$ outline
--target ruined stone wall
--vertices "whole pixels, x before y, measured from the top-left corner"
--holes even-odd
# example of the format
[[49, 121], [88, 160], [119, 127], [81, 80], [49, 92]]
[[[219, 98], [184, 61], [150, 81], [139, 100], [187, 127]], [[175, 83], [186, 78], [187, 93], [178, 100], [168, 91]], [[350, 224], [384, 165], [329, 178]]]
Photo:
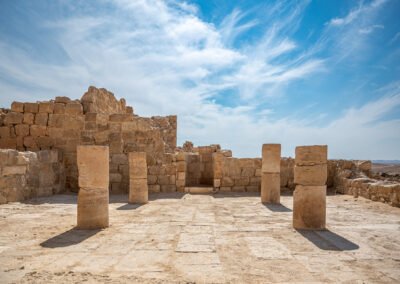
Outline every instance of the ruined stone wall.
[[176, 159], [176, 155], [171, 153], [167, 153], [163, 155], [162, 160], [160, 160], [155, 164], [148, 166], [148, 183], [150, 192], [173, 192], [177, 191], [176, 183], [177, 167]]
[[57, 150], [46, 150], [35, 152], [20, 152], [10, 149], [8, 150], [0, 150], [0, 205], [9, 202], [22, 201], [30, 198], [50, 195], [59, 193], [64, 191], [65, 175], [62, 159]]
[[231, 191], [236, 192], [255, 192], [260, 191], [261, 181], [261, 158], [256, 158], [252, 159], [248, 158], [235, 158], [228, 156], [232, 153], [226, 155], [223, 151], [219, 153], [215, 153], [213, 157], [214, 165], [214, 187], [218, 187], [221, 192], [227, 192]]
[[[355, 197], [361, 196], [370, 200], [384, 202], [396, 207], [400, 207], [400, 185], [397, 181], [383, 180], [378, 180], [371, 177], [371, 161], [331, 160], [331, 172], [333, 176], [333, 187], [337, 193], [352, 195]], [[329, 174], [329, 167], [328, 172]]]
[[[63, 153], [66, 172], [66, 188], [72, 191], [78, 191], [78, 173], [76, 155], [76, 146], [81, 145], [106, 145], [110, 147], [110, 186], [111, 192], [128, 192], [129, 175], [127, 153], [134, 151], [146, 152], [148, 166], [160, 166], [160, 177], [163, 172], [162, 168], [166, 159], [164, 153], [173, 153], [176, 146], [176, 136], [177, 120], [175, 116], [144, 118], [133, 114], [133, 107], [127, 107], [124, 100], [117, 101], [113, 94], [104, 89], [98, 89], [94, 87], [90, 87], [80, 100], [71, 100], [66, 97], [58, 97], [50, 101], [34, 103], [24, 103], [14, 102], [9, 110], [1, 110], [0, 115], [0, 149], [16, 149], [20, 151], [37, 151], [47, 149], [58, 149]], [[164, 178], [160, 178], [161, 183], [165, 182]]]
[[[246, 191], [253, 192], [257, 192], [261, 190], [261, 170], [262, 162], [261, 158], [236, 158], [232, 157], [232, 152], [229, 150], [223, 150], [213, 154], [214, 178], [214, 186], [224, 192], [235, 191], [242, 192]], [[280, 176], [281, 190], [294, 190], [294, 159], [290, 158], [282, 158], [281, 163]]]

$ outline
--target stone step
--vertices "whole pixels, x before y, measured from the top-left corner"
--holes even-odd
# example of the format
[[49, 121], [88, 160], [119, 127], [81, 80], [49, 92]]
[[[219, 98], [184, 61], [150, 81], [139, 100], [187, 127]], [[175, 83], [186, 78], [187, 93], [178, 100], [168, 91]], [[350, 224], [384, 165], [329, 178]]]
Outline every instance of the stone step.
[[191, 187], [185, 187], [185, 191], [186, 193], [197, 194], [210, 194], [215, 192], [214, 188], [213, 187], [199, 186], [195, 186]]

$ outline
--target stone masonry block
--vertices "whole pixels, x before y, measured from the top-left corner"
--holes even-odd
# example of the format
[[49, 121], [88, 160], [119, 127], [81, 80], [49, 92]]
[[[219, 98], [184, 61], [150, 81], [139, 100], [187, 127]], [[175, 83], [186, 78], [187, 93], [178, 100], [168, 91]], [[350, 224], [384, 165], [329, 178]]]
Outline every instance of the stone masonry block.
[[79, 175], [79, 188], [85, 188], [108, 189], [109, 183], [109, 148], [106, 146], [77, 146], [77, 160]]
[[326, 186], [307, 186], [297, 185], [293, 195], [293, 227], [296, 229], [324, 229], [326, 222]]
[[15, 138], [1, 138], [0, 141], [0, 148], [7, 149], [16, 149], [17, 143], [17, 139]]
[[130, 152], [129, 155], [129, 168], [130, 178], [137, 178], [135, 179], [143, 178], [141, 179], [147, 178], [147, 170], [146, 153], [144, 152]]
[[4, 120], [4, 124], [6, 125], [17, 124], [21, 124], [23, 121], [23, 114], [18, 112], [11, 112], [7, 113]]
[[176, 163], [177, 167], [177, 171], [180, 172], [185, 172], [186, 170], [186, 162], [184, 161], [179, 161]]
[[304, 185], [308, 185], [321, 186], [326, 184], [327, 178], [327, 164], [317, 164], [319, 165], [309, 166], [301, 166], [295, 165], [294, 170], [294, 182], [295, 184]]
[[48, 120], [48, 113], [37, 113], [35, 117], [35, 124], [38, 125], [47, 126]]
[[186, 173], [184, 172], [178, 172], [177, 175], [177, 179], [180, 180], [185, 180], [186, 176]]
[[[84, 187], [80, 188], [78, 195], [77, 218], [77, 227], [80, 229], [99, 229], [104, 228], [109, 226], [109, 196], [108, 183], [106, 188], [88, 188]], [[93, 149], [92, 151], [89, 155], [93, 155]]]
[[54, 106], [53, 113], [56, 114], [65, 114], [65, 104], [61, 103], [55, 103]]
[[35, 137], [31, 136], [27, 136], [23, 138], [23, 145], [27, 147], [28, 148], [36, 148], [38, 147], [36, 143]]
[[62, 96], [58, 96], [55, 98], [55, 102], [58, 103], [66, 104], [72, 100], [68, 97]]
[[141, 204], [149, 202], [148, 201], [148, 188], [147, 179], [145, 178], [143, 179], [130, 179], [129, 190], [129, 203], [137, 203]]
[[47, 127], [46, 126], [36, 125], [31, 125], [30, 128], [30, 135], [35, 137], [42, 136], [46, 136], [47, 131]]
[[322, 164], [326, 164], [327, 162], [327, 145], [315, 145], [313, 146], [300, 146], [296, 147], [295, 154], [295, 164], [298, 165], [307, 165]]
[[280, 203], [280, 173], [262, 173], [261, 182], [261, 199], [262, 203], [273, 203], [277, 204]]
[[24, 137], [29, 135], [29, 131], [30, 129], [29, 125], [24, 124], [20, 124], [15, 126], [15, 131], [17, 136], [21, 136]]
[[81, 104], [79, 103], [73, 102], [69, 102], [71, 103], [67, 103], [65, 109], [65, 114], [70, 115], [82, 115], [83, 113], [83, 108]]
[[9, 126], [4, 126], [0, 127], [0, 138], [8, 138], [12, 135], [10, 135], [11, 131]]
[[54, 147], [54, 139], [50, 137], [46, 136], [39, 136], [41, 137], [36, 137], [35, 139], [38, 146], [39, 147], [42, 149], [50, 149], [53, 145]]
[[159, 193], [161, 188], [160, 189], [160, 185], [155, 184], [153, 185], [148, 185], [149, 192], [152, 193]]
[[14, 102], [16, 101], [12, 102], [11, 107], [11, 111], [14, 112], [23, 113], [24, 111], [24, 104], [20, 102]]
[[35, 114], [31, 113], [24, 113], [23, 122], [25, 124], [31, 125], [34, 124]]
[[129, 114], [112, 114], [109, 116], [109, 120], [112, 122], [122, 122], [133, 121], [133, 115]]
[[27, 113], [38, 113], [39, 107], [38, 103], [24, 103], [24, 112]]
[[2, 176], [17, 175], [24, 175], [26, 172], [26, 166], [22, 165], [20, 166], [7, 166], [3, 168], [2, 172]]
[[114, 164], [123, 165], [127, 165], [128, 163], [128, 156], [125, 154], [113, 154], [111, 158], [111, 162]]
[[262, 172], [267, 173], [279, 173], [280, 171], [281, 149], [281, 145], [279, 144], [263, 144], [262, 149]]
[[54, 102], [40, 102], [39, 105], [39, 113], [53, 113], [54, 109]]
[[50, 114], [49, 117], [48, 126], [52, 127], [56, 127], [59, 128], [63, 127], [65, 122], [65, 117], [67, 117], [63, 114]]

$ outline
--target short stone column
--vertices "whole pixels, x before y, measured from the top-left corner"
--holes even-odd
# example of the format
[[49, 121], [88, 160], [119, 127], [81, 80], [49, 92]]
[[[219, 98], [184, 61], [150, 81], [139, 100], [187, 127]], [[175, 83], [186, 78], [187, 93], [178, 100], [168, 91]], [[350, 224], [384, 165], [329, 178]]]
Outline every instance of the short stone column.
[[134, 203], [143, 204], [148, 202], [148, 190], [147, 175], [147, 171], [146, 152], [129, 152], [129, 175], [130, 179], [129, 194], [129, 203]]
[[280, 203], [280, 171], [281, 149], [281, 144], [263, 144], [262, 149], [262, 174], [261, 181], [261, 199], [262, 203]]
[[97, 229], [104, 228], [109, 226], [109, 150], [109, 146], [77, 146], [77, 159], [79, 178], [79, 185], [80, 189], [78, 195], [77, 218], [77, 227], [80, 229]]
[[295, 156], [294, 181], [296, 187], [293, 196], [293, 227], [296, 229], [325, 229], [326, 221], [326, 192], [327, 170], [327, 145], [317, 145], [315, 146], [302, 146], [296, 147]]

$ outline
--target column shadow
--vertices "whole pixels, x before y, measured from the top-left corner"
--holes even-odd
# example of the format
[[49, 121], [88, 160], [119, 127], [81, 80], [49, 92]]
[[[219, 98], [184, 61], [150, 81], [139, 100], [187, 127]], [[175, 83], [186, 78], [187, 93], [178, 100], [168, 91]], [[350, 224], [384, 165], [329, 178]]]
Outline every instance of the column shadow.
[[41, 243], [40, 246], [47, 248], [52, 248], [65, 247], [78, 244], [91, 237], [98, 233], [102, 229], [88, 230], [82, 230], [75, 228], [73, 228], [69, 230], [51, 238]]
[[342, 251], [355, 250], [360, 249], [358, 245], [335, 233], [329, 230], [304, 230], [296, 229], [300, 234], [314, 244], [314, 245], [323, 250], [338, 251]]
[[263, 203], [263, 205], [271, 211], [276, 212], [291, 212], [293, 211], [289, 208], [281, 204], [273, 204]]
[[133, 210], [145, 205], [146, 204], [132, 204], [129, 203], [125, 204], [117, 208], [117, 210]]

